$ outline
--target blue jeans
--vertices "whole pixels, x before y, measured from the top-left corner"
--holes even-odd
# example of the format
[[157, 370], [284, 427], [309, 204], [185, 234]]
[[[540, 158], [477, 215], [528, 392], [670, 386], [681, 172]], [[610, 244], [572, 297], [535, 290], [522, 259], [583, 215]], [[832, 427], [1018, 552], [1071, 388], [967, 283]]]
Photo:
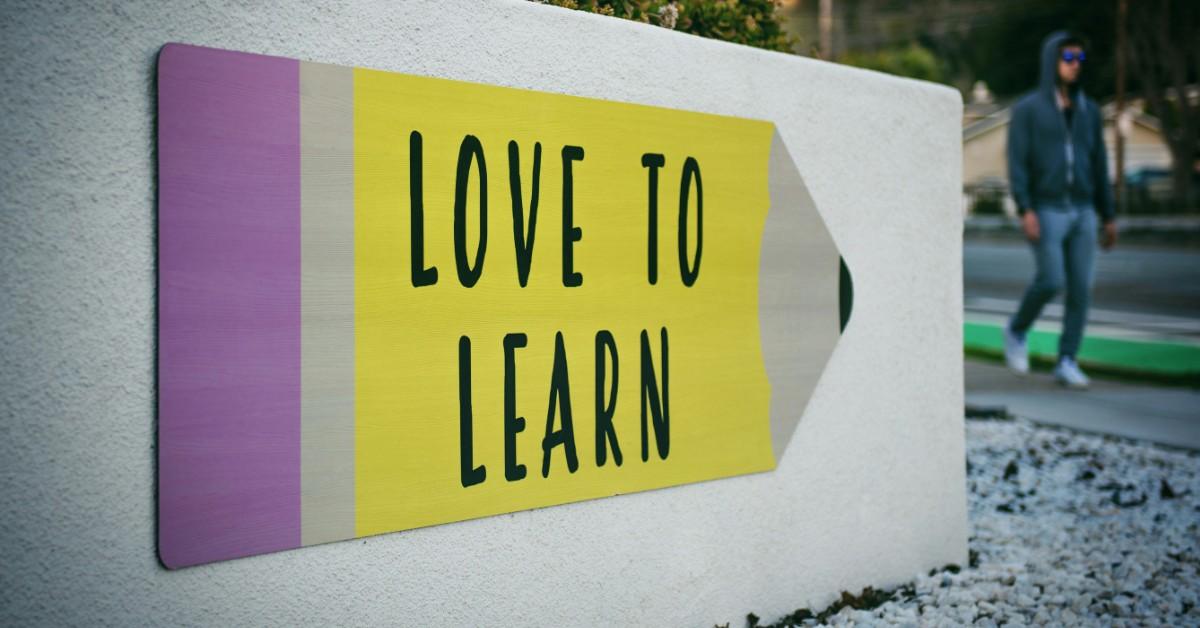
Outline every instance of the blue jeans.
[[1097, 242], [1098, 220], [1092, 206], [1075, 206], [1043, 207], [1036, 211], [1040, 227], [1040, 239], [1032, 245], [1036, 263], [1036, 275], [1024, 294], [1018, 311], [1009, 322], [1009, 329], [1022, 339], [1041, 312], [1045, 304], [1065, 288], [1065, 312], [1059, 346], [1059, 357], [1075, 357], [1081, 343], [1086, 322], [1093, 276], [1093, 265]]

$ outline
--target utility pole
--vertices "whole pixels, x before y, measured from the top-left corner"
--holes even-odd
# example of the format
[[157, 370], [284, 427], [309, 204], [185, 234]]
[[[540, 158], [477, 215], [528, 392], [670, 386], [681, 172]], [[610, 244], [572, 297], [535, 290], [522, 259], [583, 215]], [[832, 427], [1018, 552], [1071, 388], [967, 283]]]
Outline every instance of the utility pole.
[[1116, 146], [1115, 151], [1115, 210], [1124, 211], [1123, 203], [1127, 202], [1125, 191], [1125, 129], [1123, 125], [1125, 114], [1125, 93], [1126, 65], [1128, 0], [1118, 0], [1118, 6], [1116, 30], [1117, 49], [1116, 54], [1116, 101], [1114, 126]]
[[818, 17], [820, 57], [824, 60], [833, 61], [833, 43], [832, 39], [833, 17], [833, 0], [820, 0], [819, 5], [819, 17]]

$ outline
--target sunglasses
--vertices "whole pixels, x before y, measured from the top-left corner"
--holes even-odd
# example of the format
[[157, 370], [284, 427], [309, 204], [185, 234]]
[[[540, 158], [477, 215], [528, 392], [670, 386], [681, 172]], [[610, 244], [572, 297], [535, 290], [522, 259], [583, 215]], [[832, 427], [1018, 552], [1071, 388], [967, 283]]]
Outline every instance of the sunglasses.
[[1069, 62], [1077, 61], [1081, 63], [1085, 61], [1086, 57], [1083, 51], [1076, 52], [1070, 51], [1063, 51], [1061, 54], [1061, 59], [1065, 62], [1071, 63]]

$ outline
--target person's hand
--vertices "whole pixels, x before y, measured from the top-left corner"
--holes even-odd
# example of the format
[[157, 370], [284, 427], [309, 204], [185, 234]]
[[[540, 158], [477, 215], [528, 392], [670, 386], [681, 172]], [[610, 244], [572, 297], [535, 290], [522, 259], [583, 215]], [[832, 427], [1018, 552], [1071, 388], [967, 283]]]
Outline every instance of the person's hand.
[[1117, 241], [1118, 233], [1115, 221], [1111, 221], [1103, 225], [1103, 230], [1102, 241], [1101, 241], [1103, 249], [1108, 250], [1113, 248]]
[[1021, 223], [1022, 229], [1027, 239], [1031, 242], [1037, 242], [1040, 237], [1040, 227], [1036, 212], [1027, 210], [1021, 215]]

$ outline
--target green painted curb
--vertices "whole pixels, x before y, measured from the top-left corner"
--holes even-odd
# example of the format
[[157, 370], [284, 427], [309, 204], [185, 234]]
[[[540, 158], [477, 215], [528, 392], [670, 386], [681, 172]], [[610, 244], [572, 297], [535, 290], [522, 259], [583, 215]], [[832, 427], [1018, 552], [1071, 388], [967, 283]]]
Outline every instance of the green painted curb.
[[[1200, 377], [1200, 346], [1179, 343], [1140, 341], [1093, 336], [1085, 336], [1077, 358], [1081, 365], [1113, 371], [1188, 378]], [[1003, 337], [1000, 325], [966, 322], [964, 326], [964, 349], [1003, 354]], [[1030, 357], [1053, 361], [1057, 355], [1059, 333], [1034, 330], [1027, 335]]]

